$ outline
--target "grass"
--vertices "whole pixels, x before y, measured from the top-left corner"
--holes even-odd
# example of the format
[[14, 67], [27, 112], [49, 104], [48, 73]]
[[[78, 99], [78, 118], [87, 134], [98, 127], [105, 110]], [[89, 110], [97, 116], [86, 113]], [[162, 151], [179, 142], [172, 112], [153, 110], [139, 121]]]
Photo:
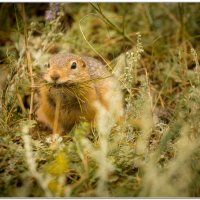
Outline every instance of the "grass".
[[[199, 118], [200, 114], [199, 41], [199, 3], [64, 3], [59, 5], [39, 4], [11, 4], [1, 3], [0, 8], [3, 12], [0, 16], [1, 30], [0, 46], [0, 107], [1, 111], [0, 120], [0, 196], [5, 197], [148, 197], [200, 197], [199, 159], [200, 139], [200, 125]], [[53, 143], [48, 139], [51, 131], [41, 129], [34, 116], [34, 103], [35, 87], [43, 72], [49, 56], [57, 52], [68, 52], [87, 55], [97, 58], [105, 63], [113, 72], [119, 81], [118, 89], [122, 90], [124, 98], [124, 117], [117, 123], [113, 120], [118, 111], [114, 106], [108, 112], [97, 102], [96, 106], [98, 113], [96, 129], [88, 136], [89, 124], [84, 121], [73, 128], [69, 134], [55, 138]], [[111, 94], [107, 94], [111, 105], [117, 100], [118, 96]], [[47, 18], [44, 13], [51, 10]], [[6, 12], [9, 8], [13, 12]]]

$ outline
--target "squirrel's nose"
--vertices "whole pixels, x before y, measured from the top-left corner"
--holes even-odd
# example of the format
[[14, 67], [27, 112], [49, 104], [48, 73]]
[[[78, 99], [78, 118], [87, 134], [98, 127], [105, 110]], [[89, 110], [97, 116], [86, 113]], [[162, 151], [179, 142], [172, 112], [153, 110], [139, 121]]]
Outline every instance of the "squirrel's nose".
[[57, 81], [60, 77], [60, 75], [58, 74], [53, 74], [50, 76], [53, 81]]

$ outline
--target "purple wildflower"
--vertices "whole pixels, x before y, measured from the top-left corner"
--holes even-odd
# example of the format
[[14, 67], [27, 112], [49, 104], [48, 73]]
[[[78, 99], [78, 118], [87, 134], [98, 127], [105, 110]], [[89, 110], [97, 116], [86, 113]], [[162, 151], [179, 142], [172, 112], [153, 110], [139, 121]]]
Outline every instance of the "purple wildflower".
[[45, 20], [52, 20], [56, 18], [60, 10], [60, 3], [49, 3], [49, 8], [50, 6], [49, 10], [46, 10], [45, 15]]

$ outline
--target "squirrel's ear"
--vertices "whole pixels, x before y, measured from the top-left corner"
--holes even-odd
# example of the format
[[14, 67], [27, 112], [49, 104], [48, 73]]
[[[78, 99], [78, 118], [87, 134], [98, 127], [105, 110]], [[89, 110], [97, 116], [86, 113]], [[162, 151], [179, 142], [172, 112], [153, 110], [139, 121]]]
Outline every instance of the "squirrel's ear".
[[85, 69], [86, 65], [86, 64], [83, 60], [82, 62], [82, 65]]

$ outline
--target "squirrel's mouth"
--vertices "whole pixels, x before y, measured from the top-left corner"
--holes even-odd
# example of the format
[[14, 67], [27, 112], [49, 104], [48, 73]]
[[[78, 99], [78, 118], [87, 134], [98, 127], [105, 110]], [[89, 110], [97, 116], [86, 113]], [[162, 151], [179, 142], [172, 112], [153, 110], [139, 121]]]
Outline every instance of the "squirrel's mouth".
[[61, 82], [57, 82], [49, 83], [48, 81], [48, 85], [54, 88], [59, 88], [68, 87], [73, 85], [75, 84], [70, 81], [65, 81], [67, 82], [59, 83]]

